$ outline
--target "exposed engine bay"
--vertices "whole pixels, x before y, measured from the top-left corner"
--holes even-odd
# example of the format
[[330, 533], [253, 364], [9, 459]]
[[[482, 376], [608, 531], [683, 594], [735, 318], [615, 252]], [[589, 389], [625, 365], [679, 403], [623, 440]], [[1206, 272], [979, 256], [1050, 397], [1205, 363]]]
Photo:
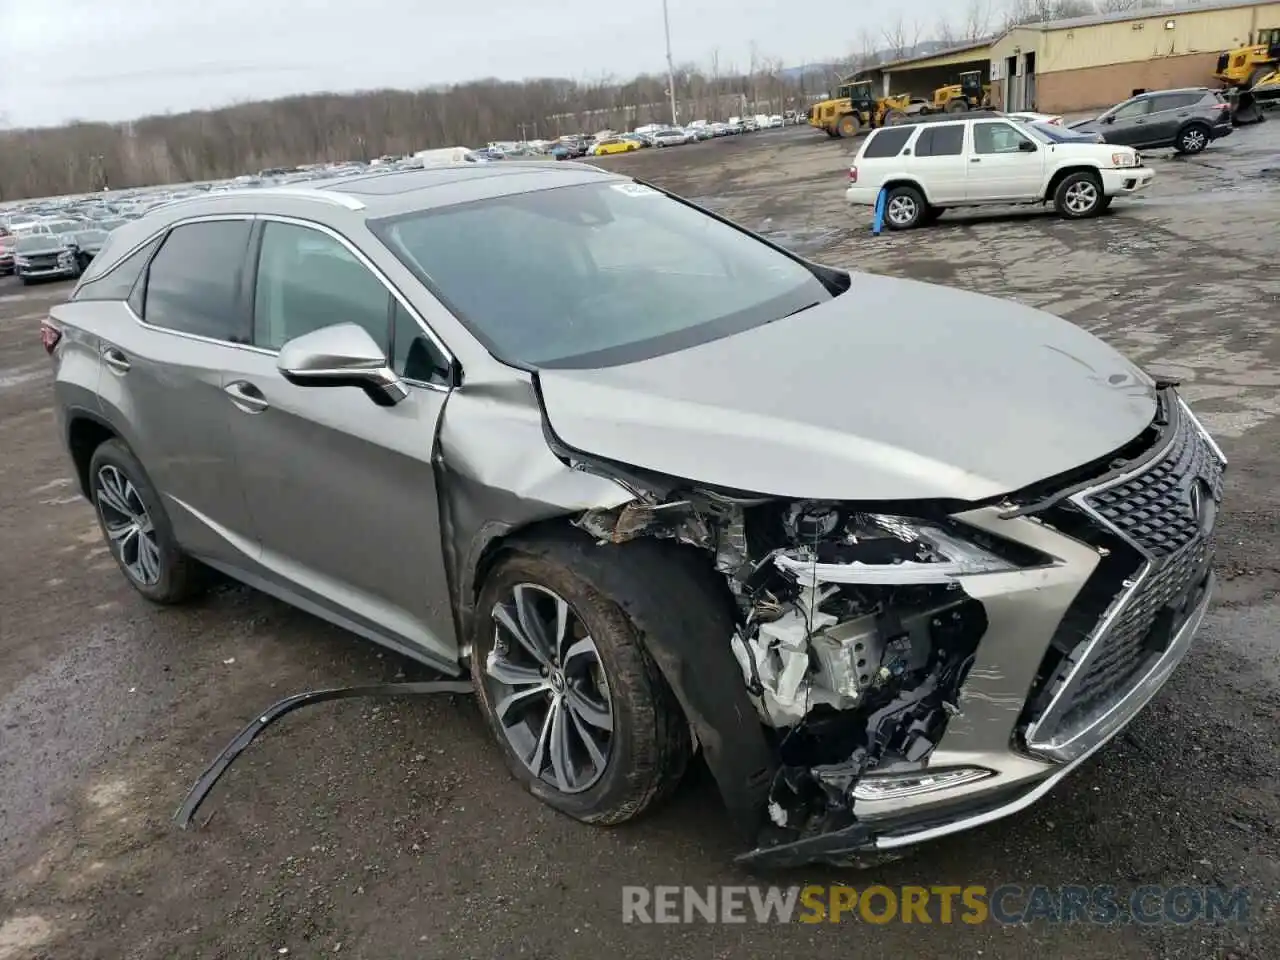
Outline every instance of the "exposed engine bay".
[[986, 543], [978, 530], [959, 531], [944, 515], [928, 520], [890, 516], [832, 502], [795, 502], [682, 491], [678, 498], [655, 503], [639, 498], [615, 510], [585, 512], [575, 523], [600, 541], [617, 543], [642, 536], [670, 537], [710, 552], [737, 605], [737, 629], [729, 640], [751, 700], [774, 741], [780, 765], [770, 790], [769, 818], [793, 836], [824, 832], [852, 822], [850, 792], [867, 770], [920, 770], [956, 711], [959, 691], [987, 625], [982, 605], [967, 595], [958, 581], [962, 574], [1011, 569], [1010, 544]]

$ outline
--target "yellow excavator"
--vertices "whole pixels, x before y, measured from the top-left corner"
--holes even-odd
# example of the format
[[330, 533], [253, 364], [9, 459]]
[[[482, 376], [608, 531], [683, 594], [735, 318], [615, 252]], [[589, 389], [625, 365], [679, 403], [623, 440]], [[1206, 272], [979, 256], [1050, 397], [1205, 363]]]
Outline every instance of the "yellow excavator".
[[991, 104], [991, 84], [983, 84], [981, 71], [969, 71], [960, 74], [958, 83], [940, 87], [934, 90], [932, 101], [925, 112], [930, 113], [954, 113], [963, 112], [973, 109], [989, 108]]
[[862, 129], [901, 124], [907, 119], [907, 110], [910, 104], [910, 96], [905, 94], [887, 97], [875, 97], [872, 80], [849, 79], [841, 82], [834, 97], [813, 104], [809, 109], [807, 116], [810, 125], [825, 132], [831, 138], [850, 138], [856, 136]]
[[1280, 30], [1266, 32], [1258, 38], [1263, 42], [1223, 52], [1219, 57], [1213, 75], [1230, 90], [1233, 124], [1247, 124], [1259, 122], [1263, 119], [1260, 102], [1280, 98]]

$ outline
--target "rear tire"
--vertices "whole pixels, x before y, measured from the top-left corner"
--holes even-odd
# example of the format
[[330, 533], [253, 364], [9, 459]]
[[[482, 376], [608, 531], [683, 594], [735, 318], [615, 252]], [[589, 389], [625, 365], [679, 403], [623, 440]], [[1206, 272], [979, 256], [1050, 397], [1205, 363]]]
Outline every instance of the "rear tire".
[[907, 230], [918, 226], [925, 214], [926, 204], [921, 192], [913, 187], [904, 185], [892, 188], [886, 198], [884, 222], [891, 230]]
[[836, 136], [842, 138], [851, 138], [856, 136], [861, 126], [859, 119], [854, 114], [847, 114], [840, 117], [836, 125]]
[[1065, 219], [1082, 219], [1095, 216], [1104, 209], [1103, 202], [1105, 198], [1100, 178], [1094, 173], [1080, 171], [1069, 174], [1058, 185], [1054, 194], [1055, 211]]
[[204, 568], [180, 549], [160, 496], [131, 450], [122, 441], [112, 439], [99, 444], [91, 457], [88, 471], [91, 495], [102, 533], [113, 556], [130, 584], [147, 599], [157, 604], [170, 605], [181, 603], [198, 594], [204, 585]]
[[[580, 821], [606, 826], [628, 821], [671, 793], [678, 786], [692, 752], [692, 738], [679, 704], [622, 608], [592, 582], [590, 569], [553, 541], [536, 553], [512, 553], [497, 562], [481, 590], [474, 618], [472, 676], [480, 706], [514, 777], [544, 803]], [[566, 624], [561, 641], [548, 643], [550, 666], [545, 670], [527, 665], [540, 662], [509, 624], [524, 631], [524, 622], [517, 616], [523, 609], [530, 620], [538, 613], [552, 625]], [[550, 625], [539, 635], [545, 640], [557, 631]], [[553, 709], [560, 709], [559, 728], [551, 721]], [[554, 742], [565, 746], [560, 754], [551, 749]], [[595, 724], [582, 719], [594, 710]], [[563, 602], [563, 620], [554, 616]], [[597, 753], [586, 743], [591, 736]]]
[[946, 107], [946, 112], [953, 114], [957, 113], [968, 112], [970, 108], [967, 100], [957, 98], [949, 101]]
[[1211, 140], [1211, 134], [1208, 128], [1202, 124], [1192, 123], [1183, 128], [1178, 134], [1174, 146], [1175, 150], [1180, 154], [1193, 155], [1200, 153], [1206, 148]]

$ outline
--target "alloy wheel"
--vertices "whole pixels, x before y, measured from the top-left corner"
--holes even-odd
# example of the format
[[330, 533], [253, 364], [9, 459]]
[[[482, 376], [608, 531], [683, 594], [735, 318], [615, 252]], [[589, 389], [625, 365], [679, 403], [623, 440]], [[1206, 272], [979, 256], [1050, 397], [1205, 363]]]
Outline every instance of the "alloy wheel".
[[108, 464], [101, 467], [97, 473], [95, 499], [102, 524], [107, 533], [110, 546], [129, 576], [142, 585], [153, 586], [159, 582], [162, 566], [162, 554], [152, 519], [136, 488], [127, 476], [116, 467]]
[[496, 719], [511, 748], [531, 773], [564, 794], [581, 793], [597, 783], [608, 767], [616, 723], [608, 683], [598, 650], [585, 625], [567, 601], [546, 587], [525, 583], [515, 585], [508, 596], [493, 606], [494, 644], [485, 662], [485, 680]]
[[903, 226], [911, 223], [916, 217], [918, 212], [917, 205], [912, 198], [905, 196], [900, 196], [889, 200], [887, 214], [890, 221], [896, 225]]
[[1204, 134], [1198, 130], [1189, 130], [1183, 136], [1183, 147], [1186, 152], [1198, 152], [1204, 148], [1206, 144], [1206, 139]]
[[1085, 214], [1094, 208], [1098, 202], [1098, 189], [1094, 183], [1082, 180], [1072, 184], [1068, 187], [1065, 195], [1064, 202], [1068, 210], [1075, 214]]

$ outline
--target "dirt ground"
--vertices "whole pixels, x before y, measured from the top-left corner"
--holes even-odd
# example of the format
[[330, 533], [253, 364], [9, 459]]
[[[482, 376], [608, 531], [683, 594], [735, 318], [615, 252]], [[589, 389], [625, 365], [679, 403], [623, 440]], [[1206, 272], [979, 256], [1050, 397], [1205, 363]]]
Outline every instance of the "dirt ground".
[[109, 558], [54, 433], [49, 369], [37, 338], [38, 319], [67, 288], [0, 285], [0, 960], [33, 958], [472, 957], [886, 957], [1257, 958], [1277, 956], [1280, 833], [1277, 628], [1280, 624], [1280, 342], [1275, 331], [1280, 295], [1280, 122], [1240, 131], [1193, 160], [1154, 154], [1155, 188], [1095, 222], [1065, 223], [1041, 211], [945, 216], [937, 228], [873, 238], [867, 215], [842, 205], [848, 146], [796, 128], [602, 161], [677, 190], [830, 264], [948, 283], [1049, 309], [1091, 329], [1157, 372], [1175, 376], [1232, 461], [1218, 554], [1219, 594], [1193, 653], [1131, 729], [1025, 814], [922, 848], [911, 858], [860, 874], [811, 869], [775, 878], [778, 883], [986, 884], [1245, 885], [1251, 890], [1249, 925], [906, 925], [622, 925], [622, 885], [750, 883], [730, 861], [738, 850], [707, 774], [696, 769], [672, 803], [638, 823], [609, 831], [581, 826], [542, 807], [508, 778], [473, 706], [464, 699], [339, 702], [305, 710], [273, 726], [235, 765], [207, 803], [208, 826], [183, 834], [168, 821], [194, 776], [256, 710], [301, 689], [418, 676], [416, 667], [248, 589], [226, 587], [192, 609], [156, 610], [131, 593]]

